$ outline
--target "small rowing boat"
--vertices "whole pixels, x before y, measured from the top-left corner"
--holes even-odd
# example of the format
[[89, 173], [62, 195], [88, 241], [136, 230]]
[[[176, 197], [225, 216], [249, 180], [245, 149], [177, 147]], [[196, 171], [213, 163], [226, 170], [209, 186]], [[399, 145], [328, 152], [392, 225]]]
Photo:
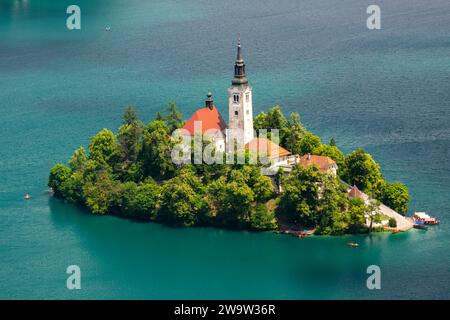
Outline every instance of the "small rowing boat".
[[350, 242], [346, 243], [347, 246], [353, 247], [357, 247], [360, 245], [358, 243]]

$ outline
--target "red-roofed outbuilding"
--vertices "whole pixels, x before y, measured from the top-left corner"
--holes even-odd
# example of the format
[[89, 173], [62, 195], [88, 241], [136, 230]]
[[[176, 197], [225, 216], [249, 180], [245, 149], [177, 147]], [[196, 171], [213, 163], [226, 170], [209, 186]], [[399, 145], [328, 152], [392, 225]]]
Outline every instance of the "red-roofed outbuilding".
[[327, 156], [312, 155], [308, 154], [297, 159], [297, 162], [301, 165], [306, 168], [312, 165], [316, 165], [322, 173], [323, 172], [330, 172], [334, 174], [336, 174], [336, 172], [338, 168], [336, 162]]

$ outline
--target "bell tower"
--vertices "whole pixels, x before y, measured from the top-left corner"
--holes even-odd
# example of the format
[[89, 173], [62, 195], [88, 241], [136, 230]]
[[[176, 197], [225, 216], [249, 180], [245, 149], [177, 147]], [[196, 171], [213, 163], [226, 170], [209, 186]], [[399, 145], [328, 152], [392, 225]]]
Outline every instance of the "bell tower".
[[234, 68], [234, 76], [231, 87], [228, 88], [229, 106], [229, 127], [227, 140], [230, 144], [235, 138], [238, 142], [238, 145], [242, 143], [245, 144], [254, 138], [253, 127], [252, 96], [252, 89], [248, 82], [246, 75], [240, 40], [238, 37], [237, 50], [237, 55]]

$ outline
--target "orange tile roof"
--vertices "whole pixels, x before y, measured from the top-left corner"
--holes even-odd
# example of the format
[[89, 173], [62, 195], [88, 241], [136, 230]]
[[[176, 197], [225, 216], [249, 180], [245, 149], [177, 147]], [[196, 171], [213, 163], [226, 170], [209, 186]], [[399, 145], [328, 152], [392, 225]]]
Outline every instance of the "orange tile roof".
[[328, 157], [327, 156], [311, 155], [308, 154], [303, 156], [299, 159], [299, 163], [304, 167], [308, 167], [312, 165], [314, 165], [318, 166], [319, 170], [323, 172], [325, 172], [329, 170], [331, 166], [335, 165], [336, 163], [335, 161]]
[[[254, 138], [249, 142], [245, 145], [246, 150], [248, 150], [257, 154], [259, 151], [264, 152], [268, 151], [267, 152], [269, 159], [273, 159], [291, 154], [290, 152], [268, 139], [257, 137], [258, 138]], [[266, 145], [266, 149], [264, 149], [264, 144]]]
[[205, 107], [196, 111], [186, 123], [183, 128], [190, 132], [191, 135], [194, 135], [194, 121], [202, 121], [202, 133], [204, 133], [208, 130], [212, 129], [216, 129], [220, 131], [224, 130], [227, 126], [225, 122], [215, 106], [213, 106], [212, 109]]
[[355, 184], [350, 190], [349, 193], [349, 197], [352, 198], [362, 198], [362, 193]]

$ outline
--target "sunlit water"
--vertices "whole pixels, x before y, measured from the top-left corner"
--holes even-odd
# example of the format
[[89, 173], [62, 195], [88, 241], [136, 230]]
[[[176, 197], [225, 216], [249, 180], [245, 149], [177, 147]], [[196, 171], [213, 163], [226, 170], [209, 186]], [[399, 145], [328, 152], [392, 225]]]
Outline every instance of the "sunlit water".
[[[65, 26], [66, 9], [73, 1], [0, 0], [0, 298], [332, 298], [449, 298], [450, 139], [450, 3], [446, 0], [378, 1], [382, 9], [382, 31], [369, 31], [366, 27], [366, 8], [372, 1], [348, 0], [336, 2], [331, 0], [231, 1], [206, 0], [98, 1], [77, 1], [82, 10], [82, 31], [68, 31]], [[232, 77], [236, 37], [239, 32], [242, 39], [248, 75], [254, 89], [254, 108], [257, 113], [279, 102], [286, 112], [299, 111], [307, 127], [327, 141], [333, 136], [345, 153], [361, 146], [374, 155], [388, 180], [399, 180], [407, 183], [413, 199], [409, 211], [424, 210], [441, 219], [442, 224], [425, 232], [416, 230], [396, 235], [297, 238], [269, 233], [232, 232], [210, 228], [175, 229], [155, 224], [137, 223], [112, 217], [98, 217], [48, 196], [46, 189], [48, 170], [54, 163], [67, 160], [76, 146], [87, 145], [89, 137], [104, 127], [117, 128], [125, 107], [132, 104], [146, 122], [170, 100], [175, 100], [186, 117], [203, 105], [204, 94], [211, 88], [220, 111], [227, 118], [226, 91]], [[366, 287], [366, 268], [374, 263], [382, 269], [382, 290], [369, 291]], [[66, 290], [66, 266], [79, 264], [82, 274], [82, 290]], [[345, 247], [347, 241], [360, 242], [360, 248]], [[31, 201], [22, 200], [25, 193], [31, 193]]]

